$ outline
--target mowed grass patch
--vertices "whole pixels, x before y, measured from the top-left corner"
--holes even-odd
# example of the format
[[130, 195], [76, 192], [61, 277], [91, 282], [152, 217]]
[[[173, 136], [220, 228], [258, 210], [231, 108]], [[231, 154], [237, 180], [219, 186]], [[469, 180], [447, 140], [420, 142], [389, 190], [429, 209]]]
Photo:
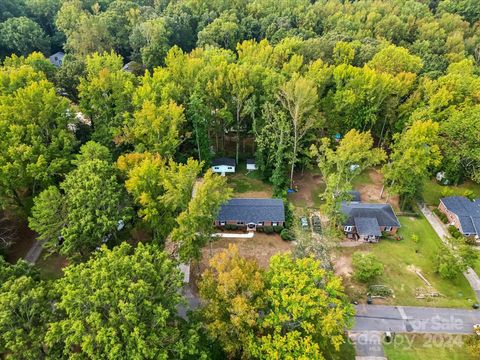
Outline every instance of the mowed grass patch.
[[[383, 239], [377, 244], [366, 244], [356, 248], [348, 248], [340, 249], [341, 255], [352, 256], [354, 252], [359, 251], [372, 252], [384, 266], [384, 274], [373, 283], [389, 286], [394, 292], [396, 298], [388, 298], [384, 302], [388, 304], [440, 307], [460, 307], [467, 308], [471, 306], [476, 298], [466, 279], [461, 275], [452, 280], [445, 280], [435, 273], [435, 262], [438, 252], [444, 245], [428, 222], [424, 217], [415, 218], [405, 217], [399, 217], [402, 226], [399, 233], [404, 239], [399, 241], [395, 240]], [[367, 286], [356, 281], [352, 278], [347, 281], [347, 289], [352, 297], [357, 297], [362, 294], [361, 298], [356, 298], [352, 300], [365, 301]], [[422, 289], [423, 293], [427, 292], [428, 288], [424, 281], [420, 279], [414, 270], [419, 270], [423, 275], [442, 296], [423, 299], [416, 299], [416, 289]], [[415, 243], [412, 239], [413, 234], [418, 235], [419, 241]]]
[[227, 174], [228, 183], [230, 187], [232, 187], [234, 194], [239, 194], [253, 192], [264, 192], [267, 196], [271, 196], [272, 190], [272, 186], [269, 184], [262, 181], [259, 177], [258, 171], [247, 172], [246, 167], [237, 167], [236, 173], [231, 174]]
[[384, 345], [385, 354], [389, 360], [421, 360], [425, 359], [446, 360], [473, 360], [475, 359], [464, 346], [464, 337], [459, 335], [425, 334], [413, 334], [409, 335], [397, 334], [393, 342]]
[[439, 201], [442, 196], [442, 192], [446, 191], [447, 189], [451, 190], [452, 195], [463, 196], [466, 190], [474, 191], [475, 198], [480, 198], [480, 184], [477, 184], [471, 181], [467, 181], [457, 186], [447, 186], [441, 185], [434, 179], [429, 179], [424, 185], [423, 196], [424, 200], [427, 205], [435, 206], [439, 206]]

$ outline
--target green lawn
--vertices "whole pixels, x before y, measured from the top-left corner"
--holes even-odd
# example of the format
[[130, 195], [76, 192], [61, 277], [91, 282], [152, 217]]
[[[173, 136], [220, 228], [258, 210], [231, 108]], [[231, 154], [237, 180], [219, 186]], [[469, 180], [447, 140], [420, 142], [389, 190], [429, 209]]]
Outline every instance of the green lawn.
[[361, 185], [372, 184], [373, 182], [369, 174], [370, 170], [371, 169], [367, 169], [353, 179], [352, 184], [352, 188], [355, 189], [356, 187]]
[[[356, 251], [371, 251], [384, 265], [384, 274], [374, 283], [387, 285], [394, 290], [395, 298], [388, 299], [387, 303], [404, 305], [442, 307], [470, 307], [474, 301], [475, 295], [463, 275], [452, 281], [440, 278], [434, 271], [435, 258], [441, 246], [444, 246], [428, 222], [424, 217], [415, 218], [405, 217], [399, 217], [402, 226], [398, 233], [404, 238], [400, 241], [383, 239], [377, 244], [366, 244], [360, 247], [340, 249], [341, 254], [350, 256]], [[433, 287], [444, 296], [427, 299], [417, 299], [414, 292], [418, 288], [426, 288], [425, 283], [416, 275], [412, 266], [420, 270]], [[365, 300], [366, 285], [358, 283], [352, 279], [350, 285], [347, 281], [347, 291], [354, 297], [362, 296], [353, 300]], [[414, 233], [421, 239], [416, 243], [411, 239]]]
[[326, 184], [322, 182], [311, 191], [311, 197], [315, 208], [319, 209], [324, 202], [325, 201], [321, 198], [321, 194], [323, 194], [325, 190], [326, 186]]
[[234, 194], [244, 193], [249, 192], [265, 192], [271, 196], [272, 189], [271, 185], [264, 182], [260, 179], [258, 171], [247, 172], [245, 164], [240, 164], [236, 169], [236, 173], [232, 174], [227, 174], [228, 184], [233, 188]]
[[470, 355], [463, 345], [463, 336], [436, 335], [428, 334], [424, 335], [416, 334], [410, 335], [397, 335], [392, 343], [388, 344], [384, 344], [384, 351], [389, 360], [421, 360], [425, 359], [446, 360], [474, 360], [474, 357]]
[[444, 186], [439, 184], [435, 179], [431, 179], [426, 182], [424, 186], [423, 195], [425, 203], [428, 205], [438, 206], [439, 200], [442, 196], [442, 191], [445, 191], [445, 189], [452, 189], [452, 195], [463, 195], [466, 190], [470, 190], [473, 191], [477, 198], [480, 197], [480, 184], [477, 184], [470, 181], [467, 181], [457, 186]]

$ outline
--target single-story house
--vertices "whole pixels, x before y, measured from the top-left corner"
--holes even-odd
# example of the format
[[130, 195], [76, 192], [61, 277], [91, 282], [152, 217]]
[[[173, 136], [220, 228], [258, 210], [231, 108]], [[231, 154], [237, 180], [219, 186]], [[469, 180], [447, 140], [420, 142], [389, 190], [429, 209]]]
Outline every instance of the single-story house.
[[400, 223], [395, 214], [390, 204], [363, 203], [359, 202], [342, 202], [341, 209], [342, 213], [346, 216], [343, 229], [348, 238], [358, 240], [362, 240], [366, 242], [377, 242], [382, 235], [382, 233], [395, 234], [400, 226]]
[[247, 159], [246, 162], [246, 166], [247, 170], [252, 171], [257, 169], [256, 164], [254, 159]]
[[451, 196], [440, 199], [439, 210], [446, 215], [451, 225], [453, 225], [465, 236], [472, 236], [478, 238], [480, 235], [480, 198], [472, 201], [465, 197], [461, 196]]
[[285, 213], [284, 204], [281, 199], [255, 198], [234, 198], [221, 206], [216, 220], [215, 225], [219, 227], [223, 227], [227, 225], [235, 225], [242, 228], [245, 228], [250, 231], [255, 231], [257, 227], [270, 226], [284, 226], [285, 222]]
[[223, 157], [221, 158], [216, 158], [212, 160], [212, 171], [218, 173], [222, 173], [220, 174], [225, 175], [225, 173], [234, 173], [235, 171], [236, 163], [235, 159]]
[[53, 65], [58, 67], [62, 65], [65, 54], [62, 52], [57, 52], [49, 57], [49, 60]]

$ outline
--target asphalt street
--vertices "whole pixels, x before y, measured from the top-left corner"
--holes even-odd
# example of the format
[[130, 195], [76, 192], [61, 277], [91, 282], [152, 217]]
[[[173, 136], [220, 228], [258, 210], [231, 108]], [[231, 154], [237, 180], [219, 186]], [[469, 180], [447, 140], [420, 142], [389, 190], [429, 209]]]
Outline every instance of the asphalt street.
[[355, 307], [357, 312], [354, 326], [351, 332], [382, 331], [390, 331], [400, 333], [433, 333], [456, 334], [473, 334], [473, 324], [480, 323], [480, 311], [463, 309], [437, 308], [398, 306], [368, 305], [359, 305]]

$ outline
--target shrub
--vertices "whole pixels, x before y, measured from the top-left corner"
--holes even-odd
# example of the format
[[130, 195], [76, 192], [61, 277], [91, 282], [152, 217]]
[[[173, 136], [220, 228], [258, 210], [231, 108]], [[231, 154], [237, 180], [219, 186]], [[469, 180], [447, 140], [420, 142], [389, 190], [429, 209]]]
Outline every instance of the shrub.
[[437, 208], [434, 208], [433, 211], [439, 218], [443, 223], [447, 224], [449, 222], [447, 216]]
[[448, 197], [453, 195], [453, 190], [451, 188], [447, 187], [446, 187], [441, 190], [441, 197]]
[[265, 226], [264, 225], [263, 230], [266, 234], [270, 234], [274, 232], [274, 228], [271, 226]]
[[291, 241], [295, 239], [295, 237], [292, 231], [288, 229], [283, 229], [280, 234], [281, 238], [285, 241]]
[[457, 239], [461, 238], [463, 236], [460, 232], [454, 225], [450, 225], [449, 227], [448, 225], [448, 230], [452, 236], [453, 237]]
[[438, 254], [436, 258], [435, 271], [444, 279], [453, 279], [457, 277], [463, 271], [465, 267], [461, 258], [457, 257], [449, 250], [445, 248]]
[[260, 226], [261, 227], [257, 227], [256, 230], [258, 232], [264, 232], [264, 227]]
[[236, 230], [238, 229], [237, 225], [233, 224], [226, 224], [225, 227], [226, 230]]
[[284, 228], [282, 227], [284, 226], [273, 226], [273, 228], [274, 232], [280, 234]]
[[289, 202], [288, 201], [284, 201], [285, 215], [285, 227], [289, 229], [293, 224], [294, 219], [293, 218], [293, 212]]
[[358, 281], [365, 282], [369, 282], [373, 280], [377, 277], [383, 274], [384, 269], [383, 265], [373, 254], [369, 253], [362, 253], [358, 252], [353, 255], [353, 264], [355, 271], [354, 276]]
[[412, 234], [411, 239], [414, 243], [418, 243], [419, 242], [419, 238], [417, 234]]
[[465, 189], [463, 196], [467, 198], [471, 201], [475, 200], [476, 197], [473, 191], [469, 189], [467, 189], [466, 191]]

